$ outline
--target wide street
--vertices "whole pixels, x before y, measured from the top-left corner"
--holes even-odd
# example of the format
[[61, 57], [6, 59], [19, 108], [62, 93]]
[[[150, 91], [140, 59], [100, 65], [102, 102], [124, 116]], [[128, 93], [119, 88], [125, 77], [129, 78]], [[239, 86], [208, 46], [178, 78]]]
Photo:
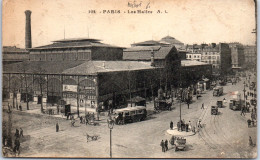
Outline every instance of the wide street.
[[[191, 121], [194, 126], [200, 118], [203, 128], [194, 135], [186, 137], [187, 142], [187, 146], [186, 150], [176, 152], [169, 144], [169, 151], [162, 153], [160, 145], [161, 140], [170, 139], [171, 135], [166, 132], [169, 128], [170, 121], [173, 121], [175, 127], [180, 117], [180, 104], [175, 102], [173, 111], [165, 111], [151, 115], [144, 121], [123, 125], [115, 125], [112, 131], [112, 156], [116, 158], [138, 157], [147, 158], [157, 157], [166, 158], [253, 158], [257, 156], [257, 147], [250, 147], [248, 141], [250, 135], [256, 144], [257, 131], [257, 127], [248, 128], [247, 121], [250, 117], [250, 113], [246, 113], [246, 116], [241, 116], [239, 111], [230, 110], [227, 102], [224, 108], [219, 108], [219, 115], [210, 115], [210, 109], [211, 105], [216, 105], [216, 100], [221, 100], [225, 97], [228, 103], [232, 91], [239, 91], [244, 99], [243, 88], [243, 80], [235, 85], [227, 84], [224, 88], [224, 95], [217, 97], [212, 97], [212, 91], [206, 91], [198, 100], [194, 97], [189, 110], [187, 104], [181, 103], [182, 117], [186, 122]], [[68, 157], [101, 157], [108, 158], [110, 151], [110, 142], [109, 129], [106, 121], [107, 117], [102, 116], [100, 121], [99, 126], [93, 126], [80, 124], [78, 118], [75, 127], [71, 127], [70, 121], [61, 118], [57, 118], [46, 115], [35, 115], [17, 111], [13, 113], [13, 135], [16, 128], [23, 128], [24, 132], [24, 136], [21, 141], [21, 152], [20, 156], [27, 157], [37, 156], [38, 157], [53, 157], [57, 156]], [[98, 141], [87, 141], [86, 134], [93, 136], [98, 134]], [[55, 131], [55, 126], [58, 121], [60, 129], [59, 133]], [[7, 120], [7, 113], [3, 112], [4, 120]], [[153, 103], [149, 103], [147, 109], [152, 108]], [[206, 109], [200, 109], [203, 102]]]

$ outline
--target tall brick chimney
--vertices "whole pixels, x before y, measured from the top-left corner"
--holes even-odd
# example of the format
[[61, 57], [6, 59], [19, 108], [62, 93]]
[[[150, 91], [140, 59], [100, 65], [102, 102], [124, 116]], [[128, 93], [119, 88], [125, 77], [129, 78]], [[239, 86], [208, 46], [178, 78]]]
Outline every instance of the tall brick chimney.
[[26, 18], [25, 33], [25, 46], [26, 50], [27, 48], [31, 48], [32, 47], [31, 36], [31, 12], [30, 10], [26, 10], [25, 12]]

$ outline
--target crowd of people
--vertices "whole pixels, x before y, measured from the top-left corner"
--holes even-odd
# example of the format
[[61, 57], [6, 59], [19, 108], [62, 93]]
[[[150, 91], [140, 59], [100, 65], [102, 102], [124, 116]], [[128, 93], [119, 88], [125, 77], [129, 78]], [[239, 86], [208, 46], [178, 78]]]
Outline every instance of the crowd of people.
[[245, 105], [241, 110], [241, 115], [244, 115], [245, 117], [245, 113], [249, 113], [251, 114], [250, 119], [247, 120], [248, 126], [248, 127], [252, 127], [256, 126], [257, 120], [257, 104], [256, 100], [257, 96], [256, 89], [256, 83], [251, 81], [253, 80], [249, 78], [251, 77], [249, 76], [250, 77], [246, 77], [245, 86], [246, 87], [248, 88], [248, 91], [245, 90], [245, 101], [246, 99]]

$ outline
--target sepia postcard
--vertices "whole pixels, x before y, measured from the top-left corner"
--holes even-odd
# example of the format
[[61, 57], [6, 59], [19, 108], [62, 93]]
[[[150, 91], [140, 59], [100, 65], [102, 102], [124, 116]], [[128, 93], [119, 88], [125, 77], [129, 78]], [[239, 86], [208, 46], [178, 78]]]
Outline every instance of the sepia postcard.
[[257, 22], [256, 1], [252, 0], [18, 0], [3, 0], [2, 5], [2, 122], [2, 157], [39, 158], [195, 158], [257, 158], [257, 50], [256, 43]]

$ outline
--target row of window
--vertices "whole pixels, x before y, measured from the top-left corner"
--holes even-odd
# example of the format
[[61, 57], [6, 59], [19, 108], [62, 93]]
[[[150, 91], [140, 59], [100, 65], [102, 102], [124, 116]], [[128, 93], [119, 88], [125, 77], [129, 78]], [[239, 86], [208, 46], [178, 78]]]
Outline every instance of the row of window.
[[[192, 56], [193, 55], [186, 55], [187, 60], [189, 57], [191, 60]], [[193, 58], [200, 58], [200, 55], [194, 55]]]
[[220, 56], [201, 56], [201, 59], [215, 59], [219, 60], [220, 58]]
[[212, 61], [210, 60], [203, 60], [201, 61], [206, 63], [213, 64], [220, 64], [220, 61], [218, 59], [217, 61], [213, 60]]
[[91, 58], [91, 53], [89, 52], [79, 52], [77, 53], [65, 53], [59, 54], [61, 53], [45, 54], [30, 54], [29, 56], [29, 60], [32, 61], [54, 61], [71, 60], [90, 60]]
[[219, 55], [219, 52], [202, 52], [203, 55]]

